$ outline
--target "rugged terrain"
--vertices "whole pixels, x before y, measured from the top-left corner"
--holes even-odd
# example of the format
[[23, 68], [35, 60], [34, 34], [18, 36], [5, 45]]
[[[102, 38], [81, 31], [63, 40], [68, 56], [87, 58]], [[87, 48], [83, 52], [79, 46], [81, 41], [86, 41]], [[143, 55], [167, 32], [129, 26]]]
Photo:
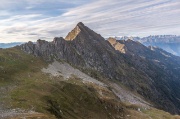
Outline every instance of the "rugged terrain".
[[148, 48], [137, 42], [131, 40], [123, 41], [117, 41], [111, 37], [107, 42], [103, 37], [87, 27], [83, 23], [79, 23], [67, 36], [66, 38], [55, 38], [51, 43], [43, 40], [39, 40], [35, 43], [30, 42], [13, 48], [5, 49], [0, 49], [0, 74], [1, 96], [0, 100], [1, 102], [0, 109], [1, 118], [32, 118], [53, 119], [57, 118], [72, 119], [76, 118], [81, 119], [87, 118], [92, 119], [97, 119], [101, 118], [108, 119], [117, 119], [121, 118], [128, 119], [146, 119], [179, 118], [179, 116], [173, 116], [170, 114], [180, 114], [180, 108], [179, 103], [180, 95], [179, 89], [180, 83], [179, 79], [180, 70], [178, 69], [180, 66], [180, 62], [179, 57], [174, 56], [160, 49], [152, 47]]

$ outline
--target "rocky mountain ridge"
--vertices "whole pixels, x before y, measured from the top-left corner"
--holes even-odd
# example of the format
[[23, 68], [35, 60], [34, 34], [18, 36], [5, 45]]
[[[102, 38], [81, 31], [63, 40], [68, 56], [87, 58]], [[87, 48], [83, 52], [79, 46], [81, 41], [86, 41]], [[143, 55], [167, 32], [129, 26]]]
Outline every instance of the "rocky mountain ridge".
[[[180, 77], [180, 73], [178, 69], [174, 69], [180, 67], [179, 59], [172, 55], [174, 57], [169, 57], [165, 56], [166, 52], [158, 50], [157, 52], [150, 49], [137, 42], [131, 40], [123, 41], [117, 41], [114, 39], [109, 39], [107, 42], [103, 37], [87, 27], [82, 23], [80, 22], [67, 36], [65, 39], [61, 37], [59, 38], [54, 38], [53, 42], [48, 42], [43, 40], [39, 40], [35, 43], [29, 42], [20, 46], [20, 49], [27, 53], [43, 58], [46, 61], [51, 62], [55, 60], [53, 59], [64, 61], [79, 69], [85, 73], [94, 77], [97, 77], [97, 75], [101, 75], [106, 78], [110, 80], [117, 80], [123, 85], [129, 88], [129, 89], [138, 93], [142, 96], [148, 101], [149, 101], [156, 107], [172, 113], [180, 113], [180, 101], [179, 103], [180, 95], [179, 88], [180, 84], [179, 77]], [[163, 54], [158, 52], [163, 52]]]

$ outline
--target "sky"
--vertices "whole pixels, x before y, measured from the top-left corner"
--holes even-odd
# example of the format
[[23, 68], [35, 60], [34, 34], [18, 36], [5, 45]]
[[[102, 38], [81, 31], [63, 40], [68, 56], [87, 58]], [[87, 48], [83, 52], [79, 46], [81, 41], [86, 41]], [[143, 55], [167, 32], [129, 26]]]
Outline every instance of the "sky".
[[180, 35], [180, 0], [1, 0], [0, 9], [0, 43], [15, 42], [19, 42], [36, 41], [37, 39], [41, 39], [51, 41], [55, 37], [65, 37], [75, 26], [79, 22], [83, 22], [87, 26], [103, 36], [103, 37], [116, 36], [140, 36], [140, 37], [152, 35]]

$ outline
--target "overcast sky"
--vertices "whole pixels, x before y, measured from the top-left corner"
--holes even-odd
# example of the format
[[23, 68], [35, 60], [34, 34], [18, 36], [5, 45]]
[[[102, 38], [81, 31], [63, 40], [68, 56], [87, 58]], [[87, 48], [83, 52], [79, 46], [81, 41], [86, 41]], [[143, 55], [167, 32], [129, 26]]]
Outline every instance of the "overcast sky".
[[84, 24], [100, 34], [105, 37], [112, 36], [139, 36], [141, 37], [151, 35], [158, 35], [165, 34], [180, 35], [180, 0], [70, 0], [7, 0], [1, 0], [0, 9], [0, 42], [18, 42], [35, 41], [38, 39], [52, 40], [55, 37], [65, 37], [70, 30], [80, 21], [84, 23]]

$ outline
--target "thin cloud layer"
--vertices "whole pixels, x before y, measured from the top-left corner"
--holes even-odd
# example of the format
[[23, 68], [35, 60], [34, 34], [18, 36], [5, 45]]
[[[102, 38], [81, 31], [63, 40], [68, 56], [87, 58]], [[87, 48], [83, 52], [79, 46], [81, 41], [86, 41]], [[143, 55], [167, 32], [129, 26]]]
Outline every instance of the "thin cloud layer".
[[35, 41], [38, 39], [52, 40], [54, 37], [65, 36], [77, 23], [81, 21], [91, 28], [105, 37], [112, 36], [143, 36], [161, 34], [171, 34], [180, 35], [180, 4], [179, 0], [139, 0], [135, 1], [131, 0], [122, 1], [118, 0], [75, 0], [71, 2], [63, 0], [34, 0], [36, 1], [28, 0], [1, 0], [0, 9], [0, 42], [25, 42], [30, 40]]

